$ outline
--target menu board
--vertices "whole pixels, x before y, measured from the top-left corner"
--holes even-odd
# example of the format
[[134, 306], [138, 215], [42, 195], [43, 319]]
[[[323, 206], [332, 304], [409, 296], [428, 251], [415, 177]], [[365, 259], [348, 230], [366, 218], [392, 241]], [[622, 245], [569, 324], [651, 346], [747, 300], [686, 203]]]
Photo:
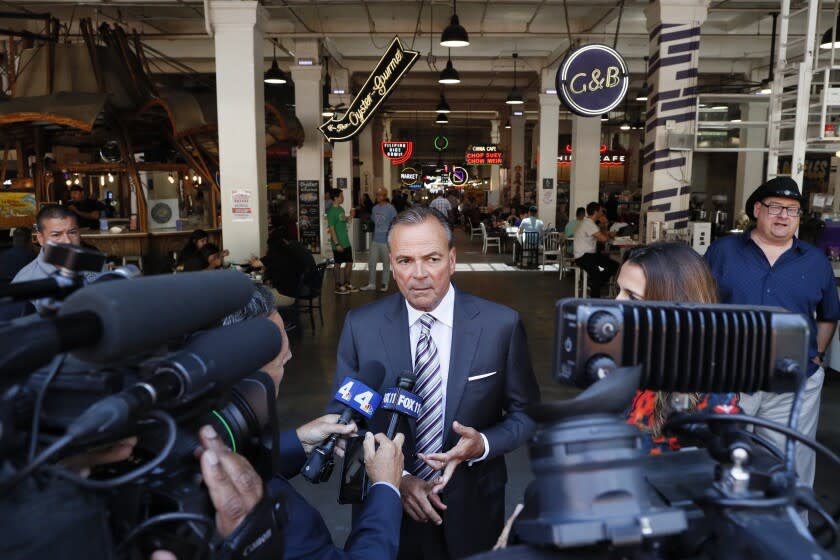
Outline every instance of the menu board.
[[465, 160], [468, 165], [503, 165], [503, 155], [496, 145], [475, 145], [466, 151]]
[[298, 180], [298, 220], [299, 240], [314, 254], [321, 254], [321, 217], [319, 207], [319, 198], [321, 191], [320, 180]]

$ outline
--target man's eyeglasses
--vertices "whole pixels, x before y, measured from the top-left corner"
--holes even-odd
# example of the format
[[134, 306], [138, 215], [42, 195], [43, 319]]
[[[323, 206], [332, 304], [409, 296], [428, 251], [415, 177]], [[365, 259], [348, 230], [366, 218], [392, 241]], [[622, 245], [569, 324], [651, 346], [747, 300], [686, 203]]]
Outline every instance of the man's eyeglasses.
[[775, 216], [780, 215], [784, 212], [789, 217], [798, 217], [802, 216], [803, 212], [800, 207], [784, 206], [773, 204], [767, 204], [762, 201], [758, 201], [767, 208], [769, 214]]

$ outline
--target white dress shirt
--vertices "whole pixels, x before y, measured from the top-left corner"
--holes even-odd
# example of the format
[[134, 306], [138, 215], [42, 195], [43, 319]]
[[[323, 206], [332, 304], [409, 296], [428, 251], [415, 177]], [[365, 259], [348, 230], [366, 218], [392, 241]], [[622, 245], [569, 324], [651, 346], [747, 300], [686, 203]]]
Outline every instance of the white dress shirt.
[[[450, 369], [450, 364], [452, 337], [454, 322], [454, 289], [450, 282], [447, 292], [436, 308], [428, 313], [436, 319], [430, 329], [430, 333], [437, 349], [440, 369], [442, 397], [441, 407], [445, 416], [447, 394], [448, 376]], [[416, 349], [421, 335], [422, 326], [419, 320], [426, 312], [415, 309], [406, 300], [412, 361], [412, 367], [415, 366]], [[489, 444], [487, 438], [481, 433], [484, 444], [485, 452], [481, 457], [470, 460], [468, 464], [483, 460], [489, 453]], [[444, 431], [448, 428], [444, 425]]]

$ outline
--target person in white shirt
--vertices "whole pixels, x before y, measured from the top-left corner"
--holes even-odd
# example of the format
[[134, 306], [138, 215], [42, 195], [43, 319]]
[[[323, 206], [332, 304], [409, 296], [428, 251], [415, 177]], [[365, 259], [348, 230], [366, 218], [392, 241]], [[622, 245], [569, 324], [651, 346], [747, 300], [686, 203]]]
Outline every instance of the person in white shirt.
[[445, 197], [443, 191], [439, 191], [433, 200], [429, 204], [430, 208], [434, 209], [441, 213], [445, 217], [450, 224], [451, 222], [451, 217], [452, 207], [449, 201]]
[[582, 220], [575, 231], [573, 249], [575, 264], [588, 273], [591, 297], [601, 297], [602, 288], [618, 270], [618, 263], [608, 256], [597, 252], [597, 241], [606, 242], [610, 239], [615, 237], [615, 232], [603, 232], [596, 223], [603, 215], [603, 209], [599, 202], [591, 202], [586, 206], [587, 217]]

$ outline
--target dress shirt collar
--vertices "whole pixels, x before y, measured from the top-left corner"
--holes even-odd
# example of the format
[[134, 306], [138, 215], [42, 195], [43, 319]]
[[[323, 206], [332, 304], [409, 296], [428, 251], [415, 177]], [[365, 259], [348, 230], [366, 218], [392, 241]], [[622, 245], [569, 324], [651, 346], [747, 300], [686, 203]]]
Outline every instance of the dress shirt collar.
[[[452, 328], [454, 324], [454, 288], [450, 282], [447, 292], [436, 308], [428, 313], [434, 317], [436, 321], [440, 322], [449, 327]], [[405, 302], [408, 314], [408, 323], [409, 327], [413, 326], [425, 312], [413, 308], [406, 299]]]

